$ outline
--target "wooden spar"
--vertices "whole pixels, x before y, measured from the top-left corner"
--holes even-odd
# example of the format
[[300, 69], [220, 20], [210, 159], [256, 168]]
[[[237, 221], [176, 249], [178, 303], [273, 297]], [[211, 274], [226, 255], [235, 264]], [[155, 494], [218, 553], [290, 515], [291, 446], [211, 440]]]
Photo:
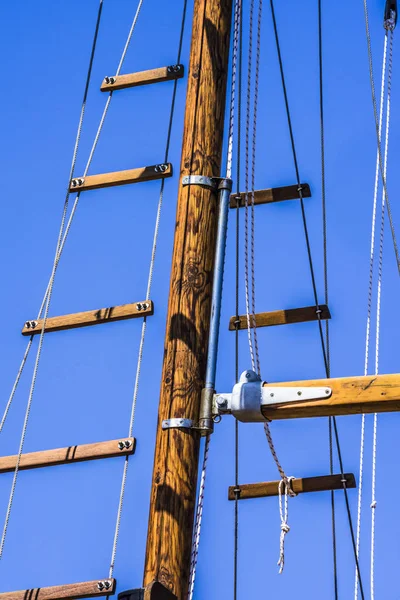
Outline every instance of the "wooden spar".
[[[161, 431], [161, 421], [178, 416], [197, 421], [205, 373], [211, 303], [211, 294], [217, 223], [217, 197], [210, 189], [195, 185], [184, 187], [179, 185], [177, 212], [161, 389], [144, 576], [144, 586], [157, 579], [180, 600], [186, 599], [190, 564], [191, 544], [195, 505], [200, 437], [197, 432], [177, 430]], [[232, 6], [232, 0], [195, 0], [191, 51], [181, 164], [181, 175], [193, 175], [216, 176], [220, 173]]]
[[[256, 327], [265, 327], [281, 325], [314, 321], [318, 320], [317, 308], [314, 305], [309, 307], [306, 307], [268, 312], [258, 313], [254, 315], [255, 319]], [[331, 317], [329, 309], [326, 305], [320, 305], [319, 310], [321, 311], [320, 318], [323, 320], [330, 319]], [[247, 329], [247, 315], [240, 315], [239, 317], [238, 330]], [[233, 331], [236, 330], [236, 316], [232, 316], [229, 322], [229, 330]], [[250, 321], [250, 326], [254, 327], [252, 318]]]
[[184, 68], [182, 64], [169, 67], [164, 67], [128, 74], [116, 76], [111, 78], [109, 77], [103, 80], [100, 90], [103, 92], [107, 92], [156, 83], [182, 78], [184, 74]]
[[[272, 188], [261, 190], [256, 190], [254, 193], [254, 205], [264, 204], [296, 199], [300, 198], [298, 186], [296, 185]], [[311, 197], [311, 192], [309, 184], [301, 184], [302, 190], [302, 197], [305, 198]], [[237, 208], [237, 194], [232, 194], [230, 200], [230, 208]], [[239, 208], [241, 208], [245, 206], [246, 193], [241, 191], [240, 195]], [[250, 200], [249, 196], [251, 192], [247, 192], [249, 204]]]
[[72, 193], [130, 184], [137, 183], [170, 177], [172, 176], [172, 165], [169, 163], [165, 165], [161, 164], [115, 172], [111, 172], [75, 178], [70, 182], [70, 192]]
[[[134, 453], [135, 449], [135, 438], [122, 438], [115, 440], [89, 444], [70, 446], [68, 447], [22, 454], [20, 459], [19, 470], [24, 470], [81, 462], [130, 455]], [[10, 456], [0, 456], [0, 473], [5, 473], [15, 471], [18, 455], [12, 455]]]
[[368, 413], [400, 411], [400, 374], [368, 376], [314, 380], [267, 384], [276, 387], [328, 387], [332, 389], [332, 396], [326, 399], [284, 404], [272, 406], [262, 406], [262, 412], [265, 417], [272, 420], [345, 415]]
[[114, 594], [116, 585], [115, 579], [105, 579], [103, 580], [97, 580], [79, 583], [31, 589], [11, 592], [0, 593], [0, 600], [72, 600], [80, 598], [102, 597]]
[[[122, 320], [143, 317], [153, 315], [154, 311], [153, 301], [149, 300], [145, 300], [139, 302], [77, 313], [54, 317], [49, 317], [46, 321], [45, 332], [52, 332], [101, 324]], [[26, 321], [21, 333], [26, 336], [36, 335], [41, 333], [43, 326], [43, 318], [36, 321]]]
[[[343, 489], [342, 474], [335, 474], [332, 475], [302, 478], [296, 478], [291, 481], [291, 485], [294, 493], [297, 494], [312, 492], [330, 491]], [[277, 481], [262, 482], [253, 484], [244, 484], [237, 486], [240, 490], [239, 500], [276, 496], [278, 495], [278, 487], [281, 480]], [[344, 476], [347, 489], [352, 488], [356, 488], [355, 476], [347, 472]], [[236, 486], [230, 486], [228, 492], [228, 500], [233, 501], [236, 497], [235, 492]]]

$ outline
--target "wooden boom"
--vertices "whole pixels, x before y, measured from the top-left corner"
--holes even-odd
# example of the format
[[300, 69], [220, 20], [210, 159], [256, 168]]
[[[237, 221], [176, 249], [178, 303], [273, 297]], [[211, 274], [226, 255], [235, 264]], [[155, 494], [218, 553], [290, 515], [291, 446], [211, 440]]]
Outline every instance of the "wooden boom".
[[262, 412], [265, 417], [272, 420], [346, 415], [379, 412], [393, 412], [400, 411], [400, 374], [352, 377], [265, 384], [265, 386], [284, 387], [292, 386], [297, 387], [328, 387], [332, 389], [332, 396], [326, 399], [284, 404], [273, 406], [262, 406]]

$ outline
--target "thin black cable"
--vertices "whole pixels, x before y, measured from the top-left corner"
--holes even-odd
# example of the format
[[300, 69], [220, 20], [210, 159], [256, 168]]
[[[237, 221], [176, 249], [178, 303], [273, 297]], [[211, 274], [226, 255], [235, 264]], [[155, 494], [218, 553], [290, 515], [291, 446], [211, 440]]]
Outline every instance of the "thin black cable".
[[[239, 14], [239, 46], [238, 51], [239, 55], [238, 66], [238, 83], [237, 106], [237, 163], [236, 186], [237, 193], [236, 202], [236, 260], [235, 283], [235, 309], [236, 313], [235, 328], [235, 381], [239, 382], [239, 303], [240, 261], [240, 201], [241, 203], [240, 188], [241, 148], [241, 111], [243, 56], [243, 31], [242, 4], [240, 1]], [[239, 500], [240, 496], [239, 479], [239, 422], [235, 418], [235, 496], [234, 519], [234, 600], [237, 600], [238, 576], [238, 550], [239, 528]]]
[[[325, 131], [324, 108], [323, 67], [323, 38], [322, 15], [322, 0], [318, 0], [318, 27], [319, 49], [319, 77], [320, 123], [321, 174], [321, 190], [322, 210], [323, 232], [323, 254], [324, 276], [324, 293], [325, 305], [329, 306], [328, 266], [327, 249], [327, 221], [326, 198], [325, 157]], [[332, 535], [333, 573], [335, 600], [338, 600], [337, 546], [336, 537], [335, 492], [331, 489], [331, 513]], [[325, 319], [325, 337], [327, 364], [327, 376], [329, 379], [331, 375], [330, 352], [330, 342], [329, 319]], [[333, 475], [333, 447], [332, 424], [332, 417], [328, 417], [329, 458], [330, 474]]]
[[[295, 143], [294, 138], [291, 116], [285, 79], [277, 25], [274, 7], [274, 1], [270, 0], [270, 3], [280, 71], [285, 103], [288, 124], [292, 150], [300, 201], [306, 244], [314, 297], [318, 316], [318, 322], [321, 344], [327, 377], [329, 376], [329, 368], [321, 320], [321, 314], [318, 299], [315, 276], [310, 245], [304, 204]], [[343, 465], [336, 419], [332, 419], [335, 438], [341, 473], [346, 506], [356, 566], [359, 578], [361, 597], [364, 600], [364, 595], [361, 576], [357, 554], [354, 532], [346, 482], [343, 469]]]

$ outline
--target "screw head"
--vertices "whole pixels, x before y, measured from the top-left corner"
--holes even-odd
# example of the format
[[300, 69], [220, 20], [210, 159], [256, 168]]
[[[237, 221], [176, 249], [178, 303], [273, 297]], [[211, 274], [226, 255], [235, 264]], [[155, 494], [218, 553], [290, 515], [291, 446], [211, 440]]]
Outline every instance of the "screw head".
[[299, 390], [297, 393], [298, 396], [301, 396], [302, 394], [301, 390], [300, 392]]
[[121, 440], [118, 444], [118, 448], [121, 450], [123, 450], [125, 446], [125, 443], [122, 441]]

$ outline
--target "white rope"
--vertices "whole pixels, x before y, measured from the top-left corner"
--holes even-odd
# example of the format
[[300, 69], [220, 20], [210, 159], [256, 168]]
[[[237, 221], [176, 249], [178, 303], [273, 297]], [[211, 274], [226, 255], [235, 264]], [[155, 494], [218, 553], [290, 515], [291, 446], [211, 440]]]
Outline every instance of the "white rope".
[[[69, 197], [69, 186], [64, 206], [52, 269], [48, 285], [43, 299], [38, 318], [43, 314], [42, 326], [31, 382], [22, 430], [17, 458], [3, 529], [0, 545], [0, 559], [2, 558], [16, 486], [19, 470], [32, 403], [44, 339], [46, 326], [56, 272], [64, 245], [68, 235], [81, 193], [78, 192], [66, 226], [66, 221]], [[28, 344], [8, 402], [0, 424], [0, 432], [3, 427], [13, 398], [31, 347], [32, 337]], [[101, 133], [111, 100], [112, 91], [107, 100], [84, 172], [84, 177], [87, 174]], [[74, 172], [83, 121], [85, 106], [84, 101], [81, 111], [70, 174]], [[137, 19], [143, 0], [140, 0], [128, 38], [128, 42], [125, 46], [119, 68], [122, 66]]]
[[198, 500], [197, 505], [196, 515], [192, 547], [189, 581], [189, 587], [188, 600], [193, 600], [194, 587], [196, 575], [197, 564], [201, 530], [204, 502], [204, 496], [206, 476], [208, 457], [209, 453], [210, 435], [207, 435], [205, 439], [203, 462], [202, 466]]
[[[251, 92], [252, 70], [253, 36], [254, 0], [251, 0], [250, 6], [249, 29], [248, 69], [247, 74], [246, 124], [245, 149], [245, 212], [244, 235], [244, 242], [245, 266], [244, 270], [245, 282], [245, 297], [247, 328], [247, 332], [251, 362], [253, 371], [259, 372], [259, 361], [256, 356], [253, 341], [252, 325], [255, 317], [250, 314], [249, 270], [249, 191], [250, 141], [251, 127], [250, 123], [251, 111]], [[253, 211], [254, 197], [254, 193], [252, 191], [250, 195]], [[253, 136], [255, 124], [253, 120]], [[253, 235], [251, 241], [254, 243]], [[252, 229], [252, 235], [255, 230]], [[254, 222], [252, 219], [252, 226]]]
[[[374, 600], [375, 593], [374, 582], [375, 552], [375, 527], [377, 500], [376, 499], [376, 476], [377, 442], [378, 414], [374, 413], [372, 451], [372, 481], [371, 504], [371, 558], [370, 562], [371, 576], [371, 600]], [[385, 224], [385, 193], [383, 189], [382, 193], [381, 218], [378, 270], [378, 281], [376, 325], [375, 366], [375, 374], [379, 374], [380, 325], [381, 309], [382, 274], [383, 262], [384, 228]], [[390, 40], [389, 55], [387, 93], [386, 116], [384, 162], [383, 178], [387, 183], [387, 171], [389, 140], [391, 97], [391, 83], [392, 71], [393, 49], [393, 36], [394, 22], [392, 28], [388, 26]]]
[[[239, 43], [239, 35], [242, 12], [242, 4], [241, 0], [235, 0], [234, 11], [234, 27], [232, 57], [232, 74], [230, 96], [230, 107], [229, 118], [226, 178], [232, 178], [234, 127], [236, 108], [236, 86], [237, 62]], [[199, 491], [197, 502], [196, 516], [193, 533], [188, 592], [188, 600], [192, 600], [193, 598], [197, 567], [198, 556], [201, 532], [201, 528], [204, 504], [204, 494], [209, 451], [210, 439], [210, 435], [206, 435]], [[240, 122], [237, 126], [240, 127]]]
[[[69, 189], [74, 173], [79, 145], [85, 112], [86, 106], [86, 98], [82, 104], [77, 133], [68, 183], [67, 193], [62, 218], [62, 228], [60, 228], [62, 238], [58, 246], [55, 262], [53, 266], [55, 274], [76, 212], [81, 192], [78, 191], [66, 225], [64, 229], [70, 193]], [[33, 335], [29, 340], [8, 400], [0, 424], [0, 434], [4, 426], [6, 420], [31, 348], [33, 339]], [[83, 177], [87, 175], [89, 169], [93, 158], [111, 101], [112, 95], [112, 90], [107, 99], [94, 140], [84, 172]], [[122, 54], [117, 72], [118, 75], [126, 55], [143, 1], [141, 0], [136, 11], [130, 31]], [[37, 316], [37, 320], [41, 319], [49, 295], [51, 275]], [[100, 7], [104, 1], [100, 0]]]
[[[379, 120], [379, 140], [376, 163], [371, 238], [369, 280], [365, 354], [364, 375], [368, 375], [369, 367], [369, 350], [371, 331], [372, 297], [375, 254], [376, 222], [380, 167], [380, 146], [382, 135], [387, 59], [388, 33], [385, 33], [382, 72]], [[371, 540], [370, 573], [371, 600], [374, 600], [374, 569], [375, 547], [375, 517], [377, 504], [376, 497], [376, 461], [378, 416], [375, 412], [373, 423], [372, 450], [372, 477], [371, 512]], [[382, 192], [381, 215], [381, 222], [379, 244], [377, 295], [375, 353], [375, 374], [379, 374], [379, 353], [380, 331], [381, 301], [383, 254], [386, 191], [384, 186]], [[390, 32], [390, 43], [387, 94], [385, 140], [383, 168], [383, 180], [386, 186], [390, 119], [390, 110], [393, 38], [394, 21], [386, 27]], [[357, 557], [359, 557], [360, 547], [362, 504], [363, 474], [365, 445], [365, 415], [362, 415], [360, 449], [360, 464], [357, 521]], [[358, 599], [358, 573], [356, 568], [354, 598]]]
[[279, 574], [283, 573], [285, 561], [285, 536], [289, 533], [290, 529], [288, 522], [288, 495], [295, 496], [295, 495], [292, 489], [291, 483], [294, 477], [289, 477], [281, 480], [278, 485], [279, 507], [281, 522], [280, 547], [280, 553], [277, 565], [279, 566]]
[[[112, 578], [114, 572], [124, 500], [128, 470], [129, 456], [126, 456], [123, 470], [114, 536], [109, 572], [109, 578]], [[134, 387], [132, 402], [128, 436], [132, 438], [138, 395], [146, 332], [147, 328], [147, 317], [143, 317], [142, 327], [138, 355]], [[153, 279], [156, 254], [164, 192], [165, 183], [165, 179], [161, 179], [160, 190], [153, 239], [146, 294], [146, 299], [150, 298]], [[171, 100], [170, 115], [166, 144], [165, 157], [165, 162], [168, 162], [169, 147], [175, 109], [176, 94], [177, 88], [177, 81], [175, 81]], [[184, 0], [183, 5], [181, 31], [178, 48], [178, 53], [177, 64], [179, 64], [181, 55], [185, 25], [187, 8], [187, 0]], [[140, 2], [135, 18], [134, 23], [136, 23], [138, 13], [143, 2]], [[131, 28], [130, 36], [133, 33]]]

